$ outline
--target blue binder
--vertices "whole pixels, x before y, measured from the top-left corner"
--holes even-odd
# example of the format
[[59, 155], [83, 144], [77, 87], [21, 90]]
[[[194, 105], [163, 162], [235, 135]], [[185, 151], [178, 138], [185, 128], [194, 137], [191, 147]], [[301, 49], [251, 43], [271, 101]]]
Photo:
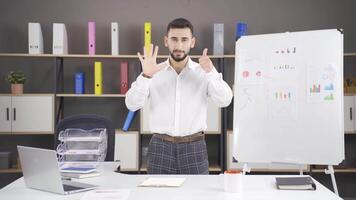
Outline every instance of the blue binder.
[[135, 117], [136, 111], [135, 112], [133, 111], [129, 111], [128, 113], [122, 129], [124, 131], [128, 131], [128, 129], [129, 129], [134, 118]]
[[79, 73], [75, 73], [75, 94], [84, 94], [85, 92], [85, 80], [84, 73], [82, 72], [77, 72]]
[[235, 41], [236, 41], [242, 36], [246, 35], [247, 33], [247, 24], [245, 23], [238, 22], [236, 25]]

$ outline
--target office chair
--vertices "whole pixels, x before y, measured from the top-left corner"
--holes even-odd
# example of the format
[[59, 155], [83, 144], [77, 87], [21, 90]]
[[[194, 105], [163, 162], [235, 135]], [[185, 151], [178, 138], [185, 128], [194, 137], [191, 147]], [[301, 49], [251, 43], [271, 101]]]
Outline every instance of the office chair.
[[55, 137], [54, 148], [55, 150], [60, 142], [58, 139], [58, 134], [59, 136], [60, 131], [70, 128], [80, 128], [86, 130], [88, 130], [96, 128], [106, 128], [107, 130], [107, 152], [106, 156], [105, 161], [114, 161], [115, 138], [115, 131], [112, 122], [108, 119], [101, 116], [90, 114], [80, 114], [82, 115], [77, 115], [64, 118], [64, 119], [59, 122], [56, 128]]

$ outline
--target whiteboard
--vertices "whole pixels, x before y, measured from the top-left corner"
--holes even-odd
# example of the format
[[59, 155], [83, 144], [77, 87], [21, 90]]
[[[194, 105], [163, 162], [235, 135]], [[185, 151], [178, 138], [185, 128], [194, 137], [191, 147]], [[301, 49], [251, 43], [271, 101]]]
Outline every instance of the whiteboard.
[[234, 102], [234, 117], [233, 132], [234, 136], [233, 155], [239, 162], [248, 163], [284, 163], [307, 164], [338, 165], [344, 158], [343, 85], [343, 35], [338, 29], [310, 31], [245, 36], [239, 39], [236, 43]]

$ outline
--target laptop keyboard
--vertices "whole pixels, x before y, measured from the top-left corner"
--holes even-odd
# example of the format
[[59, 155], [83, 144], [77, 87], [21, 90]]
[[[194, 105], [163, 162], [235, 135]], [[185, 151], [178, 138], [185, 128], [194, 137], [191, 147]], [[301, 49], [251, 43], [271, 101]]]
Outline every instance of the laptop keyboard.
[[67, 185], [63, 184], [64, 191], [70, 191], [83, 189], [85, 188], [73, 186], [71, 185]]

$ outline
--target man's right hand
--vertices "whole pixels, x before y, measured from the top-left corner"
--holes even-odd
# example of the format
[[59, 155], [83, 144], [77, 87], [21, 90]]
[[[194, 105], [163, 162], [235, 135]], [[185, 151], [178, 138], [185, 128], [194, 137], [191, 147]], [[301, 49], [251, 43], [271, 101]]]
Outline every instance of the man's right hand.
[[144, 56], [143, 58], [139, 51], [137, 54], [141, 62], [143, 74], [144, 75], [148, 77], [152, 77], [156, 72], [160, 71], [163, 67], [163, 65], [161, 66], [157, 65], [156, 59], [157, 59], [158, 50], [158, 46], [155, 46], [154, 51], [153, 50], [153, 44], [151, 44], [150, 47], [150, 53], [147, 52], [145, 47], [143, 48], [144, 50]]

